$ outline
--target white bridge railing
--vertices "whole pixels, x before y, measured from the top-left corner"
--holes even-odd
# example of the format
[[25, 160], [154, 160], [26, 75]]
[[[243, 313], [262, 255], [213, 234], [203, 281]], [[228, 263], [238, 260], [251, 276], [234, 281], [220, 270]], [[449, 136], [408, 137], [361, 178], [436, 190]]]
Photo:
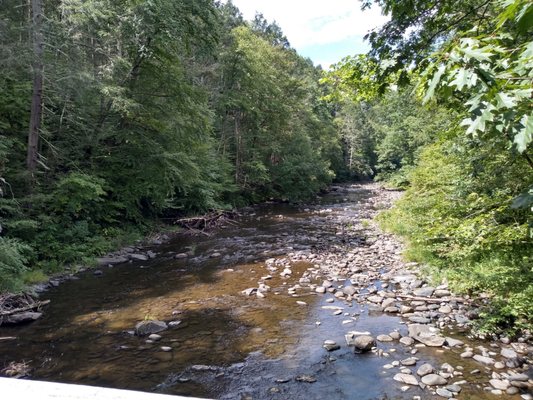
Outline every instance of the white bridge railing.
[[104, 388], [82, 385], [58, 383], [17, 379], [4, 378], [0, 378], [0, 391], [2, 399], [24, 399], [47, 400], [85, 400], [89, 399], [96, 400], [203, 400], [197, 398], [156, 394], [136, 391]]

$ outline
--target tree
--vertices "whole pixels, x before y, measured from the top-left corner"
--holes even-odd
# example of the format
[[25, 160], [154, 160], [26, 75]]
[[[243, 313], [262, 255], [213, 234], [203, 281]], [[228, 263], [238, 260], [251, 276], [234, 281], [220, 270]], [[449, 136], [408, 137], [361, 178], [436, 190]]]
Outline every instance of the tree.
[[32, 0], [31, 5], [33, 40], [33, 51], [34, 55], [33, 72], [33, 91], [31, 105], [31, 109], [28, 140], [27, 159], [26, 163], [28, 170], [33, 177], [37, 166], [38, 156], [38, 148], [42, 114], [43, 80], [43, 71], [44, 67], [43, 62], [44, 53], [43, 22], [44, 17], [43, 10], [42, 0]]

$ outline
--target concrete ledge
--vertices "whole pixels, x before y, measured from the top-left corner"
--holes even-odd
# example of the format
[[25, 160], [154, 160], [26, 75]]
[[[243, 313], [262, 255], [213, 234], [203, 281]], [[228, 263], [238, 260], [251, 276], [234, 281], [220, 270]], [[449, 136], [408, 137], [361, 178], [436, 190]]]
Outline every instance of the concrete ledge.
[[0, 378], [0, 391], [2, 399], [6, 399], [11, 398], [47, 400], [85, 400], [89, 399], [100, 400], [201, 400], [203, 399], [189, 397], [165, 395], [135, 391], [114, 389], [81, 385], [36, 381], [5, 378]]

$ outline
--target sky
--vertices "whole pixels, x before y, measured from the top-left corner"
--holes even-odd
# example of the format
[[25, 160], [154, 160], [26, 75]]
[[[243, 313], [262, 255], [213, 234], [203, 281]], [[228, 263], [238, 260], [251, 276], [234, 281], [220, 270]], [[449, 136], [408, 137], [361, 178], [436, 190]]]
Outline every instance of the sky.
[[325, 68], [347, 56], [367, 52], [369, 48], [368, 44], [363, 40], [364, 35], [370, 30], [381, 25], [387, 21], [386, 17], [382, 16], [379, 7], [361, 12], [359, 0], [232, 0], [242, 13], [245, 19], [250, 20], [254, 18], [256, 12], [261, 12], [269, 22], [276, 21], [288, 39], [292, 47], [296, 49], [300, 55], [311, 58], [316, 65], [320, 64]]

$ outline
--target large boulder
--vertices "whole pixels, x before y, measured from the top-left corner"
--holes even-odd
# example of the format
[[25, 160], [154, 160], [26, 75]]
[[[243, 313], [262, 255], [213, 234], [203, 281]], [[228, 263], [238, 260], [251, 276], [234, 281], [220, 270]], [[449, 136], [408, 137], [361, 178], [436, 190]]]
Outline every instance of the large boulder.
[[167, 329], [169, 329], [167, 325], [164, 321], [152, 320], [146, 320], [138, 323], [135, 327], [135, 334], [139, 336], [144, 336], [152, 334], [158, 333]]

